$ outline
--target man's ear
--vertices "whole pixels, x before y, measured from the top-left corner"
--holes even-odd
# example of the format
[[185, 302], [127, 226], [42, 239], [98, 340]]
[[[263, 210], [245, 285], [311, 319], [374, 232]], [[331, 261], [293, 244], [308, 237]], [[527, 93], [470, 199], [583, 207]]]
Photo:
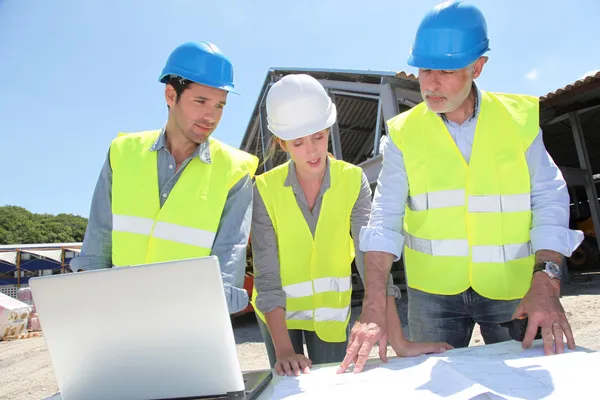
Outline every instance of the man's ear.
[[177, 94], [174, 88], [174, 87], [169, 84], [165, 84], [165, 99], [168, 107], [172, 107], [176, 102], [177, 98]]
[[488, 60], [488, 56], [483, 56], [478, 59], [478, 61], [477, 59], [473, 65], [473, 79], [475, 79], [479, 77], [482, 71], [485, 64]]

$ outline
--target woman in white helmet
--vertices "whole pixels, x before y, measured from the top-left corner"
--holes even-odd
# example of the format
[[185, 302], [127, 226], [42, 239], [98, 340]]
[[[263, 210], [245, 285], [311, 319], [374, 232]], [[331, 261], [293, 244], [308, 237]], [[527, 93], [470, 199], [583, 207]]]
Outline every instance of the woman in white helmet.
[[[336, 108], [320, 83], [308, 74], [286, 75], [271, 87], [267, 95], [266, 103], [268, 127], [277, 139], [272, 144], [272, 154], [277, 143], [289, 154], [291, 160], [255, 178], [252, 242], [255, 282], [252, 301], [265, 342], [271, 366], [280, 374], [295, 375], [308, 371], [312, 364], [342, 362], [346, 353], [351, 307], [351, 266], [357, 248], [360, 229], [368, 223], [371, 201], [371, 190], [367, 179], [361, 168], [333, 158], [328, 152], [329, 128], [336, 122]], [[413, 355], [438, 351], [446, 345], [412, 343], [404, 339], [394, 300], [401, 293], [391, 282], [391, 275], [388, 291], [388, 325], [390, 330], [388, 340], [398, 355]], [[363, 254], [357, 250], [356, 264], [362, 279], [364, 277]], [[307, 346], [308, 357], [304, 354], [303, 341]], [[385, 360], [385, 347], [380, 355]]]

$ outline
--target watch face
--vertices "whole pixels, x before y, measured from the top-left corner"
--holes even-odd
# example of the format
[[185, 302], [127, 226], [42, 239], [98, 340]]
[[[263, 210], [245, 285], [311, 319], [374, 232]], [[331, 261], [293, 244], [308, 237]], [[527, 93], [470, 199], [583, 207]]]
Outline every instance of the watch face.
[[561, 273], [561, 269], [559, 265], [553, 262], [547, 262], [546, 265], [546, 270], [551, 274], [556, 277], [560, 277]]

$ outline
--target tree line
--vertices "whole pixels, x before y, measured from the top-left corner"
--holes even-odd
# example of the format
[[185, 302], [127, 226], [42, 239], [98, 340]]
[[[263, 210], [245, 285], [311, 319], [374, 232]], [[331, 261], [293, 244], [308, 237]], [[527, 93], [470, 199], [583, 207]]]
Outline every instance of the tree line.
[[0, 206], [0, 244], [24, 244], [49, 243], [82, 242], [84, 236], [87, 224], [87, 219], [77, 215], [61, 213], [56, 215], [48, 214], [39, 214], [33, 213], [22, 207], [16, 206], [8, 205], [6, 206]]

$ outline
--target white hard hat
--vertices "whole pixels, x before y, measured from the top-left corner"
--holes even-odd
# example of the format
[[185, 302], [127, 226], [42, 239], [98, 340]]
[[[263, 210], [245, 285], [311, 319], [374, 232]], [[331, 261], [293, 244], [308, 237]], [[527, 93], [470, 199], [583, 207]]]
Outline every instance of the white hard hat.
[[312, 76], [304, 74], [293, 74], [285, 76], [273, 85], [267, 95], [266, 104], [268, 127], [271, 132], [282, 140], [291, 140], [310, 135], [330, 127], [335, 123], [337, 116], [336, 107], [322, 85]]

